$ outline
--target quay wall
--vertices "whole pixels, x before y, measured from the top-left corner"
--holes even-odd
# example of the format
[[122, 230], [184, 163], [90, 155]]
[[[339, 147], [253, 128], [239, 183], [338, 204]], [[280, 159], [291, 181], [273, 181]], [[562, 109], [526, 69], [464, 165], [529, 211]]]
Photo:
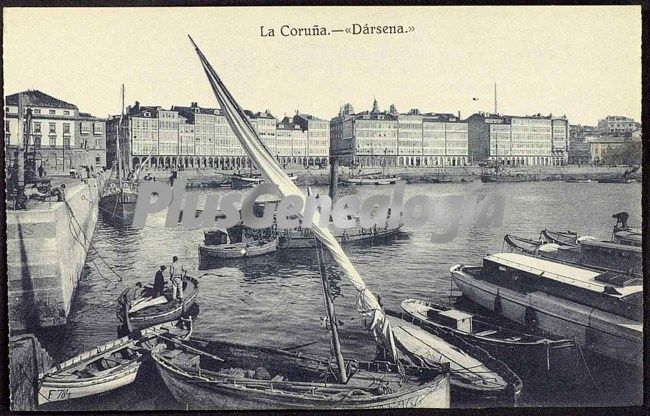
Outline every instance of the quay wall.
[[9, 363], [9, 377], [10, 409], [13, 411], [30, 411], [35, 410], [37, 403], [37, 392], [39, 375], [47, 371], [52, 365], [52, 359], [42, 346], [36, 337], [31, 334], [10, 337], [8, 346], [10, 358]]
[[73, 185], [68, 185], [65, 191], [65, 202], [44, 202], [20, 211], [7, 211], [7, 226], [8, 318], [10, 334], [32, 332], [39, 328], [64, 324], [70, 311], [70, 307], [92, 238], [98, 215], [99, 192], [104, 183], [103, 176], [85, 179]]
[[[622, 175], [628, 167], [595, 166], [587, 165], [568, 165], [564, 166], [540, 166], [506, 167], [506, 175], [520, 175], [525, 181], [549, 181], [580, 180], [589, 179], [593, 180]], [[482, 169], [477, 166], [465, 166], [463, 167], [391, 167], [386, 173], [392, 175], [397, 175], [411, 183], [460, 182], [467, 182], [479, 179]], [[229, 177], [234, 173], [231, 169], [225, 171], [208, 168], [178, 171], [178, 176], [187, 178], [187, 188], [216, 188], [229, 181]], [[288, 173], [295, 173], [297, 177], [296, 184], [300, 186], [327, 186], [329, 182], [329, 169], [309, 169], [296, 168], [287, 170]], [[150, 170], [149, 173], [158, 180], [167, 181], [170, 175], [170, 170]], [[343, 167], [339, 169], [339, 179], [345, 179], [359, 172]], [[381, 168], [374, 168], [368, 167], [363, 169], [361, 173], [373, 173], [380, 172]], [[642, 168], [631, 176], [639, 180], [642, 176]]]

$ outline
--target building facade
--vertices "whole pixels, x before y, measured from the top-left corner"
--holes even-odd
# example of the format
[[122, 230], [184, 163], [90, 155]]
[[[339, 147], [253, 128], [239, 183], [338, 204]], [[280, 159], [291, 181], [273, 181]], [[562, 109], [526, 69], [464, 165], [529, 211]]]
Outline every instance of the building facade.
[[615, 135], [601, 135], [595, 136], [587, 136], [584, 141], [589, 145], [591, 158], [591, 162], [597, 164], [609, 164], [626, 165], [641, 164], [642, 147], [641, 142], [641, 136], [624, 137], [619, 134]]
[[[7, 163], [11, 163], [10, 159], [14, 150], [27, 144], [30, 151], [36, 151], [37, 165], [42, 165], [47, 172], [67, 173], [71, 168], [83, 166], [104, 167], [106, 163], [106, 120], [92, 116], [86, 113], [80, 113], [77, 106], [56, 98], [37, 90], [28, 90], [5, 97], [5, 146]], [[31, 110], [30, 138], [26, 141], [25, 114]], [[19, 135], [19, 120], [18, 116], [19, 100], [23, 115], [22, 122], [23, 132]]]
[[505, 165], [560, 165], [568, 162], [569, 139], [569, 123], [565, 116], [560, 118], [551, 115], [547, 116], [538, 115], [530, 116], [508, 116], [481, 112], [474, 114], [466, 119], [468, 126], [468, 140], [470, 160], [474, 162], [495, 161]]
[[331, 153], [338, 158], [341, 164], [347, 166], [462, 166], [467, 164], [468, 160], [467, 146], [468, 134], [467, 124], [452, 114], [430, 113], [422, 113], [417, 109], [413, 109], [406, 113], [399, 113], [392, 105], [389, 111], [380, 111], [375, 99], [372, 110], [356, 113], [350, 104], [342, 106], [338, 116], [330, 121]]
[[[189, 106], [172, 106], [169, 111], [157, 106], [142, 106], [136, 101], [134, 106], [128, 106], [123, 120], [120, 116], [111, 117], [108, 127], [108, 163], [111, 167], [115, 161], [117, 136], [120, 131], [120, 146], [123, 160], [130, 170], [144, 164], [151, 168], [181, 169], [190, 168], [240, 169], [251, 167], [251, 162], [228, 123], [221, 109], [200, 107], [195, 101]], [[305, 166], [326, 165], [329, 148], [329, 123], [308, 114], [298, 114], [293, 118], [286, 118], [280, 122], [268, 111], [254, 113], [246, 110], [246, 115], [267, 149], [282, 163], [295, 163]]]
[[640, 123], [637, 123], [634, 119], [623, 116], [608, 116], [598, 121], [598, 128], [601, 133], [614, 135], [621, 134], [630, 133], [640, 128]]

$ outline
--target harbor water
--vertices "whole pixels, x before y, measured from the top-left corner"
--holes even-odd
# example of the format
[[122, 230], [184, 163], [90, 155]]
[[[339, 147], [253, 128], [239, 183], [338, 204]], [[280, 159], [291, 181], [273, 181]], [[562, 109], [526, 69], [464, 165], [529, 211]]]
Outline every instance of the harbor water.
[[[199, 271], [197, 247], [203, 240], [203, 229], [165, 228], [165, 211], [148, 217], [147, 226], [137, 231], [128, 225], [99, 220], [67, 324], [59, 329], [39, 334], [56, 363], [115, 338], [118, 322], [115, 312], [115, 300], [124, 289], [138, 281], [151, 284], [156, 270], [177, 255], [194, 276], [200, 276], [199, 312], [195, 322], [194, 336], [284, 348], [318, 341], [297, 351], [329, 356], [329, 336], [322, 324], [325, 311], [322, 290], [315, 253], [297, 251], [217, 269]], [[456, 263], [480, 264], [484, 255], [506, 250], [502, 237], [507, 233], [536, 239], [542, 229], [569, 230], [606, 240], [610, 239], [614, 222], [611, 215], [622, 210], [630, 213], [629, 225], [641, 227], [641, 184], [614, 184], [547, 182], [523, 182], [479, 185], [475, 183], [423, 184], [406, 185], [405, 199], [414, 195], [426, 195], [435, 202], [445, 195], [498, 192], [507, 199], [501, 228], [481, 229], [470, 226], [461, 227], [456, 238], [449, 243], [439, 244], [430, 241], [433, 228], [431, 222], [419, 230], [409, 230], [409, 237], [387, 245], [350, 247], [344, 249], [371, 290], [381, 296], [384, 307], [399, 311], [401, 300], [411, 297], [447, 304], [461, 294], [451, 283], [449, 268]], [[57, 403], [55, 409], [117, 409], [132, 410], [185, 408], [173, 400], [152, 365], [144, 366], [134, 384], [110, 393], [85, 400]], [[344, 357], [361, 359], [374, 357], [375, 344], [355, 309], [356, 291], [330, 263], [336, 311], [341, 321], [339, 330]], [[591, 396], [585, 399], [579, 388], [564, 395], [546, 395], [528, 390], [524, 384], [524, 405], [599, 405]], [[339, 194], [357, 193], [362, 201], [372, 194], [392, 194], [392, 186], [339, 187]], [[211, 189], [190, 191], [202, 194], [234, 191]], [[612, 374], [612, 385], [630, 384], [630, 380], [616, 380]], [[314, 192], [327, 193], [325, 188], [314, 188]], [[588, 383], [583, 390], [594, 389]]]

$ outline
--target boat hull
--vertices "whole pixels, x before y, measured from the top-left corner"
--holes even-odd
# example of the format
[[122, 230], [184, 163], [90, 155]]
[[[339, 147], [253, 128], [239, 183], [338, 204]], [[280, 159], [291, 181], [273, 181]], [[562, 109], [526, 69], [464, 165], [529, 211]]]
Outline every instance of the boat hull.
[[[155, 325], [177, 320], [194, 304], [198, 295], [198, 282], [195, 278], [190, 278], [188, 285], [193, 284], [193, 289], [189, 291], [187, 286], [184, 291], [184, 298], [182, 303], [175, 299], [175, 305], [167, 305], [155, 306], [143, 309], [129, 315], [127, 320], [125, 321], [122, 315], [117, 315], [127, 326], [130, 331], [146, 328]], [[118, 314], [124, 311], [118, 310]]]
[[219, 410], [266, 410], [273, 409], [277, 410], [290, 409], [360, 409], [403, 408], [450, 408], [450, 384], [448, 375], [440, 375], [436, 381], [410, 393], [377, 402], [366, 401], [362, 403], [347, 403], [341, 400], [333, 401], [316, 400], [303, 398], [277, 397], [281, 394], [272, 394], [264, 392], [246, 391], [221, 385], [217, 382], [203, 381], [184, 376], [157, 362], [157, 366], [160, 376], [178, 403], [186, 403], [191, 409]]
[[[426, 325], [430, 325], [442, 331], [450, 332], [469, 343], [483, 349], [496, 358], [501, 360], [514, 370], [519, 376], [527, 372], [536, 372], [540, 369], [562, 371], [566, 369], [566, 363], [571, 359], [575, 358], [576, 346], [574, 342], [568, 339], [551, 339], [539, 337], [535, 339], [523, 341], [518, 341], [499, 338], [492, 338], [458, 330], [427, 318], [426, 315], [418, 314], [413, 308], [409, 308], [406, 299], [402, 304], [402, 309], [409, 315], [424, 322]], [[525, 337], [534, 338], [523, 332], [519, 333]]]
[[575, 340], [582, 348], [618, 361], [635, 366], [642, 366], [643, 346], [643, 334], [640, 323], [579, 304], [561, 299], [542, 292], [533, 292], [524, 294], [477, 279], [465, 272], [462, 267], [455, 266], [451, 269], [452, 279], [466, 297], [489, 310], [493, 311], [512, 321], [528, 326], [531, 321], [530, 314], [534, 313], [536, 329]]
[[376, 179], [364, 178], [353, 178], [349, 179], [345, 179], [341, 180], [341, 183], [347, 185], [394, 185], [401, 178], [380, 178]]
[[99, 202], [99, 206], [101, 213], [104, 218], [115, 219], [123, 221], [132, 221], [134, 215], [137, 202], [137, 194], [129, 193], [110, 193], [101, 197]]
[[[253, 368], [260, 365], [275, 367], [292, 374], [309, 371], [311, 376], [323, 381], [312, 382], [302, 381], [295, 382], [280, 380], [258, 380], [211, 371], [201, 367], [173, 365], [165, 355], [163, 347], [152, 350], [152, 357], [163, 381], [176, 400], [193, 409], [226, 410], [309, 409], [357, 409], [426, 407], [431, 408], [448, 408], [450, 404], [450, 381], [448, 369], [439, 372], [435, 370], [425, 376], [408, 376], [397, 384], [398, 376], [393, 372], [368, 372], [369, 367], [364, 366], [358, 382], [354, 381], [354, 375], [347, 384], [339, 384], [331, 380], [327, 382], [329, 372], [327, 361], [299, 354], [291, 353], [271, 348], [245, 346], [231, 342], [210, 342], [213, 347], [199, 347], [204, 353], [216, 354], [226, 360], [225, 368], [242, 365]], [[387, 389], [380, 392], [375, 389], [377, 380], [385, 378]], [[387, 364], [377, 363], [377, 370]], [[204, 342], [195, 340], [190, 345]]]
[[[397, 239], [400, 235], [404, 233], [400, 228], [369, 230], [356, 229], [346, 230], [339, 233], [335, 233], [335, 237], [339, 243], [344, 245], [365, 244], [380, 244]], [[314, 236], [309, 233], [290, 232], [290, 233], [281, 234], [279, 238], [278, 245], [279, 249], [283, 250], [288, 249], [311, 249], [316, 247]]]
[[199, 261], [199, 269], [203, 270], [212, 266], [222, 263], [253, 258], [259, 258], [265, 256], [269, 256], [275, 253], [278, 248], [278, 240], [277, 239], [259, 246], [249, 246], [245, 243], [214, 245], [199, 245], [198, 249]]

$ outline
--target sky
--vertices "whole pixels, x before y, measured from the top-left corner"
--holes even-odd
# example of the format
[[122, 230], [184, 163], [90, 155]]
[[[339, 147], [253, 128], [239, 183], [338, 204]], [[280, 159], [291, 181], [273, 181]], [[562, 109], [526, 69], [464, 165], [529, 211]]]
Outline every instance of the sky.
[[[498, 113], [516, 115], [541, 114], [566, 115], [571, 123], [593, 125], [606, 115], [622, 115], [641, 120], [641, 6], [599, 6], [465, 7], [278, 7], [257, 8], [4, 8], [4, 95], [33, 88], [77, 105], [80, 111], [103, 117], [121, 112], [120, 85], [125, 84], [127, 106], [137, 100], [143, 105], [189, 105], [192, 101], [209, 108], [218, 106], [187, 34], [191, 34], [240, 105], [254, 111], [270, 110], [277, 118], [300, 111], [326, 119], [336, 116], [342, 104], [351, 103], [357, 112], [370, 109], [375, 97], [382, 111], [394, 103], [400, 113], [416, 108], [423, 112], [459, 112], [464, 118], [478, 111], [494, 111], [494, 82], [498, 85]], [[350, 28], [354, 25], [415, 27], [410, 33], [354, 35], [343, 32], [324, 36], [283, 37], [279, 33], [282, 25], [301, 29], [317, 25], [328, 30]], [[276, 37], [260, 37], [261, 26], [274, 29]]]

